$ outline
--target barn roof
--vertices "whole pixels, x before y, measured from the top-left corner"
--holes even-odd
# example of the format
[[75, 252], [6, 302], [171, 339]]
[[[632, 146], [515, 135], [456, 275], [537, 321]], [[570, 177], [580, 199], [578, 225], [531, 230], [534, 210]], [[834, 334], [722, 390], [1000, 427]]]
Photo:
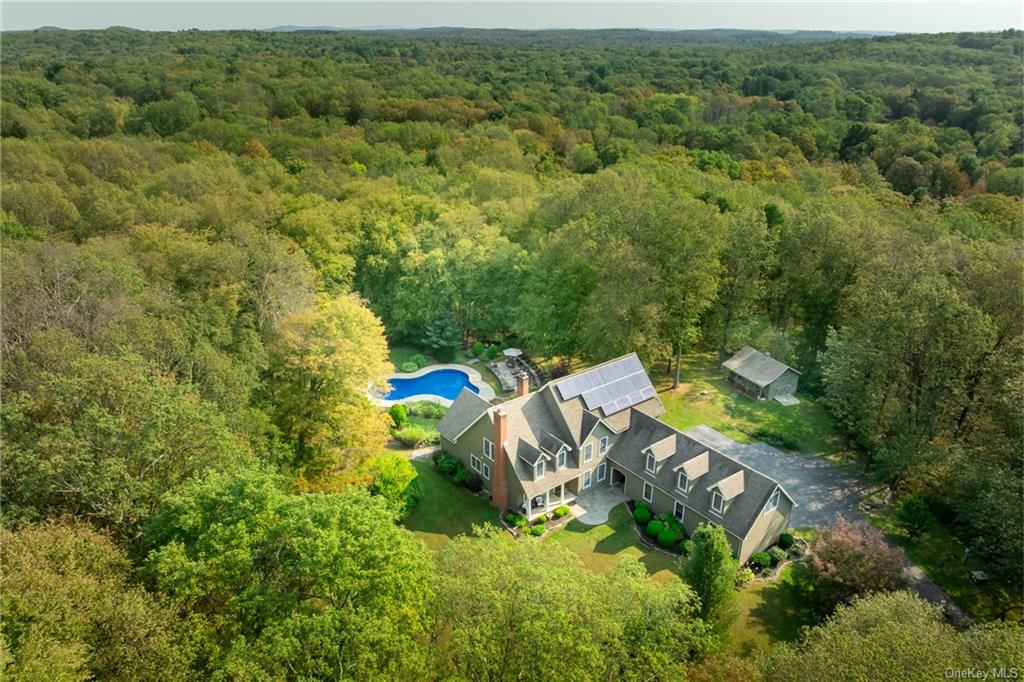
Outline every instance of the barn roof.
[[764, 353], [760, 352], [749, 346], [745, 346], [728, 360], [724, 362], [722, 366], [741, 377], [753, 383], [759, 387], [767, 386], [777, 379], [788, 370], [792, 371], [799, 375], [798, 371]]

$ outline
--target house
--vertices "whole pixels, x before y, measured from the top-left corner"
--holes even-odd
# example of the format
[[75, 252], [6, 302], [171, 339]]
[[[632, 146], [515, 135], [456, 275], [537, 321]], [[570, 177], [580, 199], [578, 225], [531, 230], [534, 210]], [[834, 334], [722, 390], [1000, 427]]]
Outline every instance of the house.
[[800, 372], [771, 357], [749, 346], [745, 346], [721, 365], [729, 371], [729, 381], [749, 395], [757, 399], [773, 399], [786, 396], [791, 396], [796, 392]]
[[674, 515], [690, 533], [702, 522], [722, 526], [739, 561], [775, 543], [787, 526], [794, 503], [779, 483], [659, 420], [665, 409], [636, 354], [630, 354], [548, 383], [531, 394], [526, 377], [518, 377], [516, 398], [496, 406], [463, 389], [439, 424], [442, 448], [479, 474], [495, 508], [520, 512], [532, 519], [601, 486], [613, 486], [635, 500], [646, 500], [654, 512]]

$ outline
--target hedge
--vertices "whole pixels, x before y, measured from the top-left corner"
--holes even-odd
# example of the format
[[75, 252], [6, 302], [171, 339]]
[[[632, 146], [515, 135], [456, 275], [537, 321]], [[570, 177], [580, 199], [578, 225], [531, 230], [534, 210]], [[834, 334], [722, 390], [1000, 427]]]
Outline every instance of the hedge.
[[795, 544], [795, 538], [792, 534], [788, 533], [782, 533], [779, 537], [778, 544], [783, 550], [788, 549]]
[[757, 552], [750, 556], [749, 563], [762, 569], [769, 567], [772, 562], [770, 555], [766, 552]]
[[651, 537], [657, 537], [665, 528], [665, 524], [661, 521], [653, 518], [646, 526], [646, 534]]
[[530, 528], [528, 532], [534, 536], [540, 536], [544, 534], [545, 530], [545, 525], [535, 525]]
[[676, 532], [669, 528], [665, 528], [656, 537], [658, 544], [666, 548], [671, 548], [676, 542], [678, 538]]
[[571, 510], [568, 506], [564, 505], [558, 507], [554, 510], [553, 514], [555, 518], [561, 518], [569, 514]]
[[646, 507], [637, 506], [634, 512], [634, 517], [637, 523], [641, 525], [646, 525], [651, 519], [651, 511]]

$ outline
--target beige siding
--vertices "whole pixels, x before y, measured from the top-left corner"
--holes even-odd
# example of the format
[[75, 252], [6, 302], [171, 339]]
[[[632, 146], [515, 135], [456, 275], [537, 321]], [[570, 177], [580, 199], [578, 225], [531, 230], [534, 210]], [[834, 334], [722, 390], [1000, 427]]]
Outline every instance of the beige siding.
[[[579, 485], [582, 486], [584, 473], [589, 470], [593, 470], [591, 488], [609, 483], [611, 474], [611, 463], [607, 467], [604, 481], [597, 481], [597, 467], [603, 462], [607, 461], [607, 452], [611, 451], [616, 439], [616, 434], [602, 424], [598, 424], [591, 436], [582, 442], [578, 452], [579, 474]], [[587, 444], [591, 444], [593, 448], [593, 458], [588, 462], [583, 462], [583, 451]], [[600, 438], [605, 436], [609, 438], [609, 444], [605, 455], [600, 454]]]
[[792, 503], [783, 493], [780, 497], [779, 505], [777, 509], [767, 514], [760, 514], [748, 533], [739, 554], [740, 563], [747, 561], [752, 554], [766, 549], [776, 543], [780, 534], [788, 528], [792, 507]]
[[[486, 462], [493, 467], [493, 462], [483, 456], [483, 438], [493, 439], [493, 425], [489, 418], [484, 416], [464, 432], [459, 438], [457, 442], [452, 442], [442, 438], [442, 448], [458, 459], [468, 468], [472, 471], [470, 460], [471, 454], [479, 458], [482, 462]], [[490, 479], [483, 479], [484, 487], [489, 492], [491, 483]]]

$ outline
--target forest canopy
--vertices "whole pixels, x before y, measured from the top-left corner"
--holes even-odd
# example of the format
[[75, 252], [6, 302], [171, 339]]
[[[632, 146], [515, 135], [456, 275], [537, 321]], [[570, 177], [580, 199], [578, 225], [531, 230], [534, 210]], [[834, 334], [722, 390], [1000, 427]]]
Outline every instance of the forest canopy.
[[[17, 601], [5, 612], [2, 656], [18, 675], [117, 678], [130, 651], [154, 677], [290, 677], [501, 676], [481, 653], [505, 643], [522, 645], [509, 660], [526, 676], [532, 652], [581, 680], [596, 670], [625, 679], [673, 679], [717, 651], [711, 628], [685, 584], [658, 589], [641, 581], [633, 564], [600, 581], [550, 547], [491, 546], [483, 553], [461, 539], [434, 563], [381, 500], [365, 492], [366, 462], [388, 442], [388, 420], [365, 390], [389, 376], [388, 344], [416, 345], [441, 360], [472, 340], [510, 338], [536, 355], [595, 363], [634, 350], [645, 363], [674, 363], [693, 350], [727, 353], [750, 343], [801, 369], [801, 390], [827, 405], [858, 465], [895, 489], [927, 499], [1006, 585], [1020, 586], [1024, 547], [1022, 467], [1024, 156], [1020, 94], [1024, 32], [836, 38], [718, 32], [679, 34], [630, 31], [198, 32], [108, 31], [4, 33], [0, 100], [4, 461], [0, 477], [6, 551], [5, 585], [63, 608], [75, 598], [54, 576], [67, 574], [95, 606], [64, 633]], [[474, 620], [481, 597], [451, 578], [476, 559], [472, 577], [501, 598], [497, 577], [504, 561], [554, 562], [566, 583], [545, 594], [590, 635], [566, 661], [539, 632], [524, 640]], [[881, 601], [851, 608], [800, 648], [780, 650], [767, 665], [771, 671], [812, 655], [839, 632], [903, 606]], [[959, 638], [923, 609], [912, 625], [967, 650], [983, 636]], [[477, 633], [478, 642], [433, 658], [427, 646], [452, 632]], [[609, 592], [609, 584], [636, 599], [579, 610], [571, 606]], [[57, 647], [65, 651], [47, 670], [33, 668]], [[649, 628], [671, 615], [672, 629]]]

